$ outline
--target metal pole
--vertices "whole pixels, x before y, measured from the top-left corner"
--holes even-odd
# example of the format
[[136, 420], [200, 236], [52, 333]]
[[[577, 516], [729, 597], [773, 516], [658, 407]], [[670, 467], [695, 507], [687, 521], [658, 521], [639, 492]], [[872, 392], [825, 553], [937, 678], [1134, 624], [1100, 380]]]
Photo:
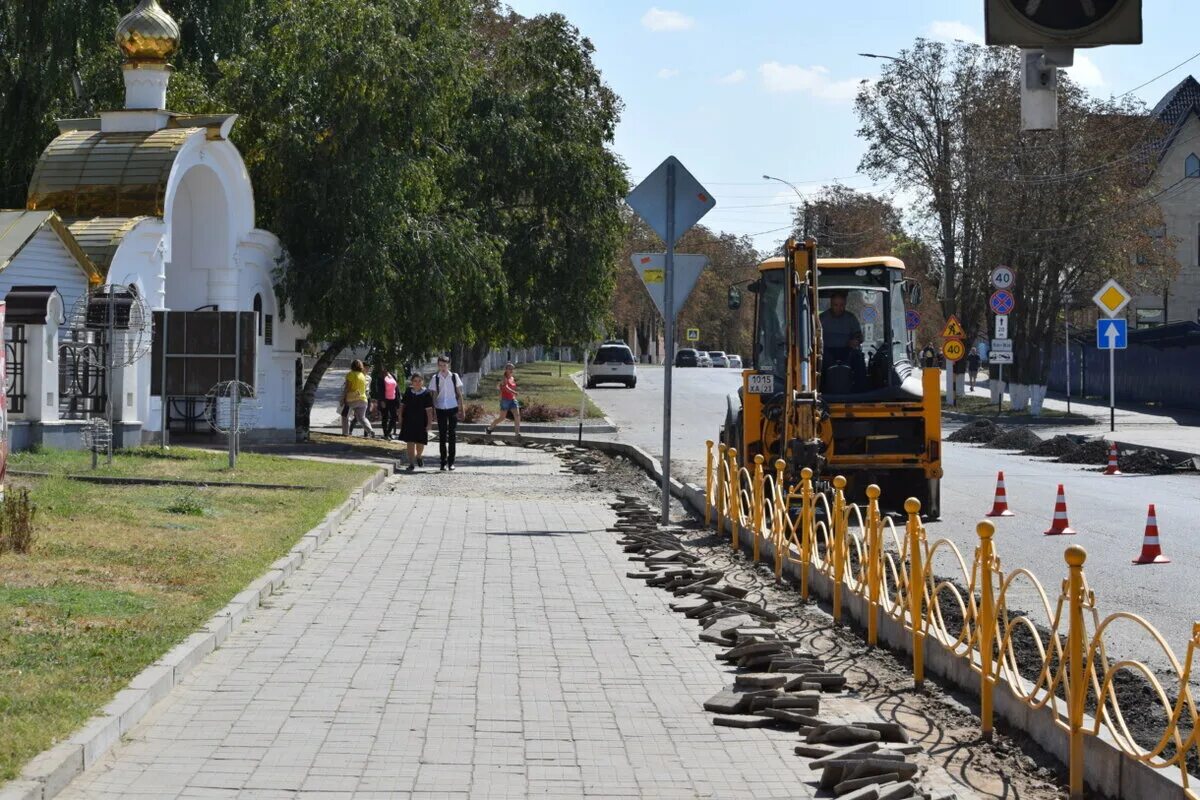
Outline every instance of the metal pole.
[[162, 449], [169, 449], [168, 432], [168, 408], [167, 385], [167, 355], [168, 349], [167, 326], [167, 316], [168, 312], [164, 309], [161, 313], [161, 327], [160, 334], [161, 348], [160, 371], [160, 398], [161, 406], [160, 411], [161, 445]]
[[113, 287], [109, 286], [108, 317], [108, 340], [106, 344], [106, 361], [107, 365], [106, 376], [107, 387], [106, 396], [106, 411], [109, 430], [107, 446], [106, 462], [108, 466], [112, 466], [113, 456], [114, 414], [112, 397], [114, 381], [113, 376], [114, 362], [113, 353], [115, 330], [115, 299]]
[[1071, 414], [1071, 379], [1069, 329], [1069, 303], [1065, 305], [1064, 314], [1064, 333], [1065, 355], [1066, 389], [1067, 414]]
[[1003, 376], [1003, 364], [998, 364], [998, 374], [997, 381], [998, 385], [997, 400], [997, 410], [998, 414], [1002, 412], [1002, 404], [1004, 391]]
[[676, 165], [672, 162], [667, 164], [666, 213], [665, 227], [666, 235], [666, 248], [664, 270], [664, 319], [665, 335], [663, 428], [661, 503], [661, 521], [664, 526], [670, 523], [670, 466], [672, 379], [675, 339], [675, 317], [673, 276], [674, 262]]
[[1115, 349], [1112, 345], [1115, 343], [1110, 338], [1109, 343], [1109, 357], [1110, 409], [1110, 432], [1115, 432]]
[[582, 437], [585, 411], [586, 399], [587, 373], [588, 351], [584, 347], [583, 359], [584, 373], [584, 388], [581, 392], [581, 400], [579, 420], [578, 443], [582, 445]]

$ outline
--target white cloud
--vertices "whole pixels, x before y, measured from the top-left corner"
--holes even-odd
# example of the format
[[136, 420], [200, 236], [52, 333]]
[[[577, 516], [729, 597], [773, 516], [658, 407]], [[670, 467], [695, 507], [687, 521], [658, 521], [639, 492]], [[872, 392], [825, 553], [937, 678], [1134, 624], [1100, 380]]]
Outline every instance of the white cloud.
[[821, 99], [836, 101], [844, 101], [853, 99], [858, 91], [861, 83], [860, 79], [832, 80], [827, 69], [822, 66], [804, 67], [797, 65], [787, 65], [772, 61], [760, 65], [759, 71], [764, 86], [768, 91], [780, 93], [803, 92]]
[[1090, 90], [1104, 89], [1106, 83], [1098, 66], [1090, 57], [1076, 50], [1073, 66], [1066, 69], [1072, 80]]
[[655, 32], [688, 30], [694, 27], [695, 19], [680, 12], [660, 9], [654, 6], [641, 17], [641, 24], [648, 29]]
[[747, 75], [746, 71], [739, 68], [717, 79], [717, 83], [723, 85], [733, 85], [741, 83], [746, 79]]
[[968, 25], [959, 21], [934, 21], [928, 28], [927, 35], [933, 40], [946, 41], [961, 40], [968, 43], [984, 45], [984, 36]]
[[663, 79], [665, 80], [674, 78], [680, 75], [680, 71], [678, 69], [670, 68], [660, 68], [656, 74], [659, 79]]

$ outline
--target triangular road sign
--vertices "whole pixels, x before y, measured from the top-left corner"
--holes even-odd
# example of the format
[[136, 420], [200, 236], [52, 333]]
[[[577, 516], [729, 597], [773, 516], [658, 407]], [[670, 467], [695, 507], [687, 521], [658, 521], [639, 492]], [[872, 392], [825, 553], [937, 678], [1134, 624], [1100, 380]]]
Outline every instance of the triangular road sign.
[[951, 315], [940, 335], [944, 338], [960, 339], [965, 338], [966, 334], [965, 330], [956, 315]]
[[[701, 273], [708, 264], [708, 256], [696, 254], [675, 254], [673, 267], [674, 297], [674, 314], [676, 318], [696, 284]], [[659, 312], [665, 318], [664, 308], [665, 296], [665, 253], [635, 253], [631, 258], [632, 264], [639, 274]]]
[[[635, 212], [670, 246], [716, 205], [715, 199], [687, 170], [674, 156], [670, 156], [626, 196], [626, 201]], [[674, 241], [666, 242], [667, 236], [667, 171], [671, 164], [675, 170], [675, 212]]]

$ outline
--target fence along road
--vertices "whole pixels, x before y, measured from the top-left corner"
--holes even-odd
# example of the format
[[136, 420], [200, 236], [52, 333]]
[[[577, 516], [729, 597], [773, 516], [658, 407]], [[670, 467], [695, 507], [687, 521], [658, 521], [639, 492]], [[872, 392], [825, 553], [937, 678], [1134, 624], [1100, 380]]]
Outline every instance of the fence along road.
[[[976, 523], [977, 545], [972, 555], [946, 539], [931, 539], [919, 519], [919, 502], [906, 500], [907, 519], [900, 530], [879, 512], [879, 487], [868, 487], [866, 505], [849, 504], [843, 494], [846, 479], [835, 476], [833, 498], [814, 493], [809, 469], [797, 485], [784, 484], [784, 462], [739, 464], [736, 450], [709, 441], [705, 484], [706, 520], [728, 535], [735, 550], [747, 536], [754, 559], [768, 557], [778, 577], [791, 567], [800, 574], [800, 594], [808, 598], [811, 583], [826, 582], [837, 622], [848, 599], [865, 605], [868, 644], [876, 645], [881, 616], [907, 630], [915, 683], [923, 683], [925, 638], [962, 659], [962, 666], [978, 674], [981, 734], [990, 737], [994, 722], [993, 697], [1001, 686], [1029, 710], [1028, 729], [1045, 746], [1054, 739], [1035, 724], [1045, 709], [1068, 741], [1071, 800], [1083, 798], [1085, 773], [1093, 787], [1110, 779], [1118, 759], [1093, 746], [1088, 763], [1083, 759], [1088, 739], [1109, 738], [1126, 758], [1162, 773], [1117, 767], [1125, 797], [1198, 796], [1186, 760], [1200, 754], [1200, 718], [1189, 683], [1200, 649], [1200, 622], [1184, 642], [1169, 643], [1149, 621], [1122, 609], [1103, 617], [1084, 570], [1088, 553], [1076, 543], [1067, 546], [1063, 555], [1067, 577], [1048, 591], [1026, 567], [1003, 566], [995, 542], [996, 526], [987, 520]], [[1144, 661], [1110, 652], [1109, 631], [1123, 627], [1140, 631], [1171, 665], [1167, 674], [1157, 674]], [[1131, 675], [1151, 686], [1163, 718], [1160, 729], [1138, 734], [1126, 723], [1127, 714], [1143, 711], [1144, 695], [1136, 690], [1120, 692], [1121, 680]], [[1027, 612], [1012, 602], [1014, 587], [1024, 584], [1040, 601]], [[1184, 786], [1184, 792], [1169, 792], [1155, 780], [1168, 772]], [[1022, 640], [1035, 643], [1039, 657], [1021, 657], [1017, 647]]]

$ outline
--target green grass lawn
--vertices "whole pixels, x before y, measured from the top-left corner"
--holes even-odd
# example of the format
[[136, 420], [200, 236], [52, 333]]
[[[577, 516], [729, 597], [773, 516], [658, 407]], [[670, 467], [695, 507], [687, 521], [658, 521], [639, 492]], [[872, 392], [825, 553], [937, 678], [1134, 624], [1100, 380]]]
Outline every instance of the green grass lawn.
[[[117, 454], [112, 469], [100, 468], [99, 474], [318, 486], [318, 491], [99, 485], [62, 478], [10, 478], [10, 486], [29, 488], [36, 509], [36, 537], [30, 554], [0, 554], [0, 782], [15, 777], [26, 760], [64, 738], [99, 709], [137, 673], [191, 633], [278, 558], [373, 472], [369, 467], [243, 454], [236, 474], [227, 470], [224, 453], [176, 449], [161, 457], [151, 448]], [[90, 455], [77, 452], [15, 453], [12, 468], [62, 473], [90, 471]]]
[[[514, 373], [518, 386], [519, 398], [523, 406], [538, 403], [557, 408], [573, 409], [576, 416], [583, 393], [571, 378], [571, 374], [582, 371], [582, 364], [571, 362], [538, 361], [516, 365]], [[482, 377], [479, 394], [470, 397], [471, 401], [483, 404], [490, 414], [498, 413], [499, 395], [496, 386], [503, 374], [501, 369]], [[603, 416], [601, 410], [588, 399], [585, 413], [588, 418], [599, 418]]]

